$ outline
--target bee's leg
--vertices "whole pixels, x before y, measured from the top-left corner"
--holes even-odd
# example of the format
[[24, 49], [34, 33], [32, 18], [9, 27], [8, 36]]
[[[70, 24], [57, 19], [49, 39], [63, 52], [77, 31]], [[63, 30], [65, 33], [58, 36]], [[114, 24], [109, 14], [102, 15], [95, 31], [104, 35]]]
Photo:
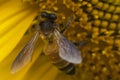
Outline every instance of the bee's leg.
[[39, 30], [39, 26], [37, 25], [38, 23], [38, 16], [36, 16], [34, 20], [32, 22], [30, 26], [27, 31], [26, 31], [24, 35], [30, 34], [31, 33], [35, 30]]
[[66, 23], [65, 25], [61, 24], [59, 25], [63, 26], [62, 31], [61, 29], [60, 33], [63, 33], [66, 29], [67, 28], [70, 26], [71, 22], [75, 19], [75, 15], [71, 15], [73, 16], [70, 16], [70, 18]]
[[46, 54], [45, 53], [43, 50], [40, 55], [42, 56]]
[[39, 26], [40, 18], [42, 18], [38, 15], [39, 16], [36, 16], [32, 23], [32, 29], [34, 29], [38, 31], [40, 31], [40, 24]]
[[25, 33], [24, 35], [31, 34], [33, 32], [31, 31], [35, 29], [35, 24], [33, 24], [33, 21], [32, 23]]
[[80, 41], [78, 42], [73, 42], [74, 45], [80, 47], [82, 47], [86, 45], [89, 41]]

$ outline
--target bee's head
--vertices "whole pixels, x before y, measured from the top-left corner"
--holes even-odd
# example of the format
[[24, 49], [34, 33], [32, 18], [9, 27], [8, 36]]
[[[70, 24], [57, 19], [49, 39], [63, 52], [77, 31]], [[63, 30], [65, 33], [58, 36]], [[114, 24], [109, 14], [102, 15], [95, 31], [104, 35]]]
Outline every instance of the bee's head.
[[56, 14], [54, 13], [49, 13], [45, 11], [41, 12], [41, 17], [51, 21], [55, 21], [57, 18]]

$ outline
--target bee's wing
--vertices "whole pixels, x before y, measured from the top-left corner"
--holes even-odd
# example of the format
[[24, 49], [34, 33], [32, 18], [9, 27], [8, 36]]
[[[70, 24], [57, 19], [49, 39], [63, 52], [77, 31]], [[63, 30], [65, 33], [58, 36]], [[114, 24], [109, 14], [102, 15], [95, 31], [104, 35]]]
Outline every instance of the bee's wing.
[[67, 61], [73, 63], [77, 63], [75, 64], [80, 63], [81, 63], [82, 59], [80, 52], [78, 51], [74, 44], [69, 41], [56, 30], [55, 30], [54, 34], [55, 34], [57, 41], [57, 42], [59, 49], [59, 54], [61, 58]]
[[14, 61], [11, 68], [11, 73], [15, 73], [16, 72], [29, 62], [31, 59], [34, 48], [34, 46], [39, 36], [39, 32], [36, 32], [36, 33], [32, 39], [28, 42], [18, 55]]

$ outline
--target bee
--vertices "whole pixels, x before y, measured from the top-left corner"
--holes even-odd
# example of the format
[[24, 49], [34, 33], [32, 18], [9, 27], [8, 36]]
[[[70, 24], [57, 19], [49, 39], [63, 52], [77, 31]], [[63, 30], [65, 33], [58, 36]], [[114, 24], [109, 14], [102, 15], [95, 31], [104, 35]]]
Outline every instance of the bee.
[[[44, 11], [37, 17], [41, 16], [40, 17], [44, 19], [40, 21], [35, 25], [35, 26], [37, 30], [36, 31], [35, 35], [32, 38], [25, 46], [20, 52], [14, 61], [11, 68], [11, 72], [14, 73], [16, 72], [29, 62], [30, 62], [31, 59], [33, 54], [35, 44], [37, 40], [40, 35], [43, 35], [48, 42], [48, 43], [45, 49], [44, 50], [45, 55], [47, 55], [56, 67], [60, 70], [66, 73], [67, 74], [75, 74], [75, 64], [77, 64], [81, 63], [82, 59], [81, 54], [78, 49], [77, 49], [73, 43], [68, 40], [60, 33], [58, 27], [59, 29], [59, 26], [57, 22], [55, 22], [57, 18], [57, 16], [54, 12], [50, 12]], [[69, 20], [66, 25], [70, 24], [71, 20]]]

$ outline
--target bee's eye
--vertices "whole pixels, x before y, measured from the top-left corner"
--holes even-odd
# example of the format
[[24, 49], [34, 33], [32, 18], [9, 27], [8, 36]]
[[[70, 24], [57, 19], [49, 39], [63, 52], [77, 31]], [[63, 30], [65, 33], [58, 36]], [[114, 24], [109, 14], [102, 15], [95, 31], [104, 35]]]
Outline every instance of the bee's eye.
[[41, 15], [42, 18], [48, 18], [49, 16], [50, 15], [46, 12], [42, 12]]
[[54, 14], [50, 14], [49, 17], [50, 19], [55, 20], [57, 19], [57, 16]]
[[42, 18], [45, 18], [49, 20], [53, 20], [53, 21], [57, 19], [57, 18], [56, 14], [52, 13], [42, 12], [41, 15]]

